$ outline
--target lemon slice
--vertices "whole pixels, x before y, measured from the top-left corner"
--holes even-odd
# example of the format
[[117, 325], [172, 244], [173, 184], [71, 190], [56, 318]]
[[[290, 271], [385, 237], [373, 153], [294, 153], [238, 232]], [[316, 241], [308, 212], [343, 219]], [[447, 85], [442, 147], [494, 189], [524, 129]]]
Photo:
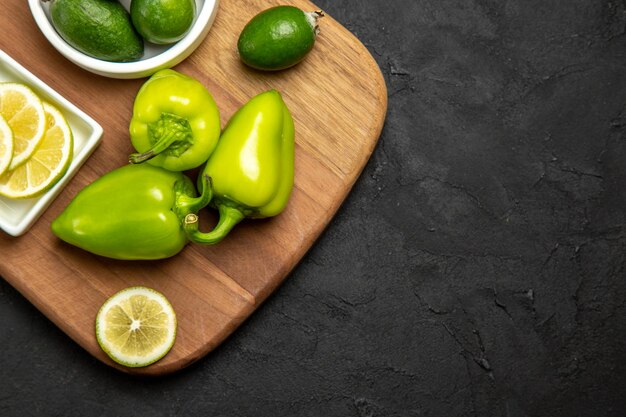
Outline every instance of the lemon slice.
[[12, 158], [9, 169], [13, 169], [23, 163], [34, 153], [35, 149], [43, 137], [45, 130], [45, 114], [41, 100], [30, 88], [25, 85], [17, 83], [6, 82], [0, 84], [0, 113], [5, 119], [13, 131], [14, 139], [14, 146]]
[[175, 314], [171, 305], [164, 295], [150, 288], [138, 286], [127, 288], [111, 296], [100, 309], [96, 318], [96, 339], [103, 350], [113, 361], [128, 367], [141, 367], [149, 365], [164, 357], [171, 349], [175, 340], [177, 323]]
[[6, 172], [0, 176], [0, 194], [12, 198], [29, 198], [38, 196], [52, 187], [63, 176], [70, 164], [73, 152], [73, 136], [69, 125], [60, 111], [48, 103], [43, 103], [46, 119], [46, 129], [43, 139], [32, 156], [19, 166]]
[[13, 148], [13, 144], [14, 140], [12, 131], [7, 123], [4, 118], [0, 114], [0, 175], [2, 175], [9, 167], [12, 158]]

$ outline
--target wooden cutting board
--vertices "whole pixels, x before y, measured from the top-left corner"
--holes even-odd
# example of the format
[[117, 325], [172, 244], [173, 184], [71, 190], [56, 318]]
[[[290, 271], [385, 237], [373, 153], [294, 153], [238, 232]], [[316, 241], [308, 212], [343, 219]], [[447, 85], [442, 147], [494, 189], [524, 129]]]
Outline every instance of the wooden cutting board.
[[[296, 161], [295, 188], [286, 210], [272, 220], [246, 220], [223, 241], [215, 246], [190, 245], [174, 258], [153, 262], [115, 261], [93, 255], [59, 241], [50, 231], [50, 223], [82, 188], [103, 174], [125, 164], [132, 149], [127, 131], [135, 95], [144, 80], [117, 80], [94, 75], [75, 66], [56, 52], [39, 31], [24, 0], [6, 0], [0, 3], [0, 48], [100, 123], [105, 128], [102, 143], [46, 212], [26, 234], [16, 238], [0, 232], [0, 275], [73, 339], [100, 360], [125, 372], [155, 375], [176, 371], [206, 355], [236, 329], [287, 277], [329, 222], [347, 195], [373, 151], [383, 126], [387, 103], [386, 87], [379, 68], [364, 46], [346, 29], [328, 15], [321, 20], [321, 33], [314, 49], [302, 64], [280, 73], [263, 73], [248, 69], [239, 62], [236, 52], [236, 40], [245, 23], [255, 14], [268, 7], [280, 4], [292, 4], [306, 10], [316, 10], [316, 6], [304, 0], [287, 1], [223, 0], [210, 33], [198, 49], [175, 69], [199, 79], [211, 91], [221, 111], [222, 126], [235, 111], [251, 97], [270, 88], [280, 90], [293, 115], [296, 127]], [[164, 293], [173, 304], [179, 323], [177, 340], [169, 355], [147, 368], [127, 369], [112, 362], [97, 345], [94, 332], [94, 319], [99, 307], [113, 293], [131, 285], [146, 285]]]

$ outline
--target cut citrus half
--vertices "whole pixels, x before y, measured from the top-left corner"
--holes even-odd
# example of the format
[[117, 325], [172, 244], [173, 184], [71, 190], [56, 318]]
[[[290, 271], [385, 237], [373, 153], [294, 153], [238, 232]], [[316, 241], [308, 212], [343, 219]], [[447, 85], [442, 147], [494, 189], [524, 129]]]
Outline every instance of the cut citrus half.
[[53, 106], [47, 103], [43, 103], [46, 119], [46, 129], [43, 138], [36, 149], [33, 155], [22, 164], [0, 176], [0, 194], [12, 198], [27, 198], [36, 197], [54, 186], [67, 170], [71, 162], [73, 151], [73, 136], [69, 125], [61, 112]]
[[45, 131], [45, 114], [41, 100], [30, 88], [25, 85], [18, 83], [5, 82], [0, 84], [0, 113], [5, 119], [13, 131], [14, 139], [14, 146], [12, 158], [9, 169], [13, 169], [26, 161], [34, 152], [37, 146], [42, 139]]
[[4, 118], [0, 114], [0, 175], [2, 175], [9, 167], [12, 158], [13, 148], [13, 144], [14, 140], [12, 131], [7, 123]]
[[127, 288], [111, 296], [103, 305], [97, 314], [96, 321], [96, 338], [101, 348], [113, 361], [128, 367], [141, 367], [149, 365], [164, 357], [171, 349], [175, 340], [177, 323], [175, 313], [171, 305], [164, 295], [150, 288], [138, 286]]

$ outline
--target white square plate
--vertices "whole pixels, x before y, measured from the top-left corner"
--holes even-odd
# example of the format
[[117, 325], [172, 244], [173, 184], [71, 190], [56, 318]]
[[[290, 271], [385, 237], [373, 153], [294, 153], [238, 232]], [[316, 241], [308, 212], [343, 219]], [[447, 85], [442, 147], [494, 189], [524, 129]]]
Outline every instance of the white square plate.
[[100, 142], [103, 132], [102, 127], [94, 120], [23, 67], [2, 50], [0, 50], [0, 82], [19, 82], [27, 85], [44, 100], [57, 107], [65, 116], [72, 130], [74, 140], [73, 159], [66, 173], [55, 186], [39, 197], [21, 200], [15, 200], [0, 196], [0, 228], [12, 236], [19, 236], [25, 233], [43, 213], [54, 199], [82, 165]]

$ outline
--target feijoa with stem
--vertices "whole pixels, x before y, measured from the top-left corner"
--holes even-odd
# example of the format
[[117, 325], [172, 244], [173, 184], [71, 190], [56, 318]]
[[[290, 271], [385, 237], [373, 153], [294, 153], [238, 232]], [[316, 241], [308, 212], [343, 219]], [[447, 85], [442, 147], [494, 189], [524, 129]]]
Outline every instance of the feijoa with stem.
[[273, 71], [285, 69], [295, 65], [304, 59], [314, 46], [319, 30], [318, 19], [324, 15], [322, 11], [307, 12], [292, 6], [277, 6], [265, 10], [256, 15], [245, 25], [239, 37], [237, 45], [240, 58], [246, 65], [259, 70]]
[[130, 8], [130, 12], [133, 23], [140, 35], [146, 40], [152, 43], [159, 44], [170, 44], [178, 41], [183, 38], [190, 29], [194, 21], [196, 10], [196, 5], [195, 0], [132, 0]]
[[76, 49], [92, 57], [103, 60], [117, 62], [135, 61], [142, 57], [144, 50], [143, 41], [136, 31], [131, 22], [129, 14], [119, 2], [107, 0], [42, 0], [50, 3], [49, 11], [52, 23], [56, 30], [67, 43]]

